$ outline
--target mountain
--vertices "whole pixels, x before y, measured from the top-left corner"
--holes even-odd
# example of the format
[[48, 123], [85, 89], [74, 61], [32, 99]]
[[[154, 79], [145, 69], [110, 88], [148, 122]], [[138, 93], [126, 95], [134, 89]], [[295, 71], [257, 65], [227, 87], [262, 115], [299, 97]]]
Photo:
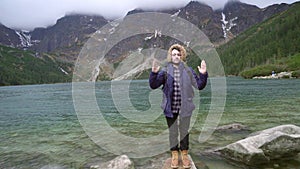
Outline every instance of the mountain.
[[[37, 55], [51, 55], [58, 62], [74, 64], [85, 42], [96, 32], [105, 25], [114, 23], [101, 16], [94, 16], [75, 14], [71, 14], [61, 18], [53, 25], [46, 28], [37, 28], [30, 32], [15, 30], [8, 28], [0, 24], [0, 44], [16, 48], [32, 51]], [[216, 47], [220, 46], [220, 52], [222, 52], [222, 57], [227, 59], [226, 48], [230, 51], [230, 46], [234, 46], [233, 43], [227, 43], [236, 39], [250, 28], [259, 24], [285, 11], [288, 11], [291, 5], [285, 4], [276, 4], [262, 9], [255, 6], [237, 1], [229, 1], [222, 10], [214, 10], [209, 6], [196, 1], [192, 1], [185, 6], [181, 8], [153, 11], [152, 12], [159, 12], [166, 13], [186, 19], [201, 29]], [[138, 51], [142, 49], [155, 48], [167, 49], [172, 43], [178, 43], [178, 40], [167, 37], [158, 30], [150, 34], [137, 35], [123, 40], [114, 46], [107, 55], [110, 59], [113, 65], [117, 65], [132, 52]], [[129, 11], [125, 17], [137, 13], [146, 12], [150, 12], [150, 10], [137, 9]], [[236, 74], [244, 69], [240, 68], [235, 71], [230, 70], [230, 64], [225, 63], [225, 69], [231, 74]], [[244, 67], [239, 65], [236, 67]]]
[[34, 29], [31, 33], [32, 35], [31, 39], [36, 41], [40, 41], [39, 43], [30, 49], [36, 50], [44, 52], [49, 52], [61, 47], [69, 47], [75, 44], [79, 44], [84, 42], [89, 38], [91, 34], [95, 32], [108, 22], [106, 19], [100, 16], [73, 15], [69, 15], [62, 18], [58, 20], [56, 24], [52, 26], [45, 29], [41, 28]]
[[[31, 40], [40, 42], [28, 49], [40, 52], [53, 52], [57, 50], [62, 52], [71, 54], [66, 60], [72, 60], [76, 59], [79, 53], [82, 46], [93, 33], [94, 33], [104, 25], [108, 23], [106, 19], [100, 16], [73, 15], [69, 15], [62, 18], [58, 20], [56, 24], [50, 27], [44, 29], [40, 28], [34, 29], [31, 33]], [[71, 53], [75, 51], [75, 55]]]
[[[278, 64], [277, 62], [282, 59], [291, 57], [300, 53], [300, 48], [299, 44], [300, 40], [300, 1], [291, 5], [288, 10], [286, 10], [275, 15], [259, 24], [253, 26], [242, 33], [237, 37], [226, 44], [218, 48], [218, 52], [219, 54], [227, 74], [238, 75], [242, 71], [261, 65], [268, 64]], [[265, 9], [264, 12], [268, 12], [268, 8]], [[297, 71], [298, 67], [293, 66]]]
[[[222, 42], [226, 40], [228, 41], [253, 25], [258, 23], [281, 11], [288, 9], [289, 5], [285, 4], [275, 5], [262, 9], [255, 6], [239, 2], [240, 1], [231, 1], [226, 4], [223, 10], [217, 10], [215, 11], [209, 6], [196, 1], [192, 1], [184, 7], [177, 9], [172, 9], [156, 11], [154, 12], [161, 12], [171, 14], [177, 14], [177, 16], [187, 20], [199, 27], [209, 38], [215, 44]], [[77, 48], [81, 48], [82, 46], [91, 35], [93, 33], [100, 29], [105, 24], [110, 22], [101, 16], [92, 16], [76, 14], [68, 15], [58, 20], [55, 25], [45, 28], [37, 28], [30, 32], [15, 31], [11, 29], [5, 28], [2, 24], [0, 27], [1, 34], [0, 35], [0, 44], [20, 48], [24, 48], [39, 52], [54, 52], [60, 49], [63, 51], [67, 48], [71, 48], [79, 52]], [[145, 12], [145, 10], [139, 9], [134, 9], [136, 10], [129, 11], [127, 15], [136, 13]], [[71, 61], [75, 57], [73, 53], [69, 58]]]
[[0, 44], [21, 49], [31, 50], [42, 53], [45, 52], [52, 52], [57, 53], [63, 57], [67, 55], [63, 60], [74, 62], [78, 55], [82, 46], [87, 40], [90, 36], [98, 30], [104, 25], [108, 23], [106, 19], [101, 16], [95, 16], [79, 15], [75, 14], [66, 16], [58, 20], [55, 25], [45, 28], [36, 28], [30, 32], [26, 32], [17, 30], [13, 30], [4, 26], [5, 25], [0, 25]]
[[[228, 41], [250, 27], [267, 19], [275, 14], [279, 13], [289, 8], [289, 4], [275, 4], [263, 9], [256, 7], [258, 6], [251, 5], [237, 1], [230, 1], [224, 5], [224, 9], [220, 10], [213, 10], [212, 7], [197, 1], [192, 1], [184, 7], [179, 9], [174, 9], [155, 11], [170, 14], [177, 14], [177, 16], [187, 20], [195, 25], [201, 29], [209, 38], [213, 43], [217, 44], [226, 40]], [[150, 12], [140, 9], [135, 9], [137, 10], [129, 11], [127, 15], [144, 12]]]
[[1, 24], [0, 25], [0, 44], [7, 46], [16, 47], [18, 47], [21, 43], [20, 39], [15, 30], [9, 28]]
[[209, 6], [196, 1], [191, 1], [191, 2], [187, 4], [184, 8], [180, 9], [178, 16], [192, 23], [202, 30], [209, 38], [212, 42], [216, 42], [224, 40], [223, 39], [222, 27], [221, 18], [218, 11], [215, 11]]
[[230, 31], [233, 35], [237, 35], [248, 29], [248, 28], [269, 18], [275, 14], [279, 13], [288, 9], [290, 5], [286, 4], [276, 4], [263, 9], [261, 9], [256, 6], [247, 4], [237, 1], [229, 1], [224, 7], [223, 11], [222, 12], [223, 17], [234, 25], [236, 25], [229, 29], [231, 30]]

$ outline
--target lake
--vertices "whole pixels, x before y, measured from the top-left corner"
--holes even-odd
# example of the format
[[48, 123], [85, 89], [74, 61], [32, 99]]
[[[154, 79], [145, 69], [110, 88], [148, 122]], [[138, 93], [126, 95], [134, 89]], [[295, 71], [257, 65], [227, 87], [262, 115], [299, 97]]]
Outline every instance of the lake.
[[[102, 162], [110, 160], [116, 156], [101, 146], [86, 134], [86, 128], [82, 126], [86, 117], [75, 111], [74, 101], [72, 95], [72, 83], [56, 84], [13, 86], [0, 87], [0, 129], [1, 134], [0, 141], [0, 168], [79, 168], [85, 168], [96, 162]], [[231, 133], [214, 132], [205, 143], [199, 143], [198, 138], [210, 108], [211, 98], [211, 90], [210, 83], [200, 94], [200, 107], [193, 113], [197, 115], [196, 120], [191, 130], [190, 139], [191, 155], [196, 163], [203, 161], [211, 169], [236, 169], [240, 167], [224, 160], [206, 156], [203, 151], [226, 145], [246, 137], [250, 133], [283, 124], [294, 124], [300, 126], [300, 79], [248, 80], [236, 77], [226, 78], [227, 88], [226, 104], [219, 125], [235, 123], [241, 123], [248, 127], [250, 131]], [[95, 96], [97, 105], [102, 114], [102, 117], [115, 132], [123, 135], [127, 138], [142, 138], [154, 137], [162, 133], [167, 129], [164, 117], [158, 103], [152, 103], [149, 98], [150, 91], [147, 80], [135, 80], [130, 82], [128, 87], [116, 83], [115, 87], [128, 92], [128, 96], [121, 97], [123, 92], [112, 92], [112, 82], [96, 82], [95, 87]], [[279, 160], [275, 163], [254, 167], [258, 169], [265, 169], [275, 167], [281, 169], [300, 167], [300, 157], [293, 160]], [[143, 168], [149, 158], [133, 159], [137, 168]], [[109, 144], [110, 140], [108, 131], [102, 131], [106, 134], [99, 136], [99, 140], [107, 140], [104, 144]], [[91, 127], [98, 131], [102, 130], [102, 121], [100, 125], [91, 123]], [[126, 140], [115, 140], [117, 149], [121, 147]], [[161, 90], [152, 97], [161, 102]], [[88, 116], [91, 111], [90, 107], [80, 110]], [[121, 103], [131, 104], [126, 113], [126, 107]], [[88, 98], [81, 101], [89, 103], [93, 100]], [[81, 92], [85, 93], [84, 87]]]

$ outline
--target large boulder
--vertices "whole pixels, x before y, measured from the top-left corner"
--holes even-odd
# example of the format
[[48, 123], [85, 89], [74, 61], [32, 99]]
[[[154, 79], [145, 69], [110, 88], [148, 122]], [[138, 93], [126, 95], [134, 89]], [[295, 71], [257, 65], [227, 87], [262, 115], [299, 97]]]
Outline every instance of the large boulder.
[[90, 166], [90, 169], [134, 169], [134, 165], [132, 161], [131, 161], [127, 155], [123, 155], [119, 156], [110, 161], [103, 163], [97, 164]]
[[219, 153], [225, 158], [244, 163], [248, 165], [254, 165], [263, 163], [267, 163], [271, 160], [278, 159], [283, 157], [288, 158], [286, 157], [292, 158], [296, 156], [300, 153], [300, 127], [293, 125], [282, 125], [272, 128], [268, 129], [258, 132], [252, 134], [248, 137], [244, 139], [231, 144], [221, 148], [220, 148], [215, 151]]

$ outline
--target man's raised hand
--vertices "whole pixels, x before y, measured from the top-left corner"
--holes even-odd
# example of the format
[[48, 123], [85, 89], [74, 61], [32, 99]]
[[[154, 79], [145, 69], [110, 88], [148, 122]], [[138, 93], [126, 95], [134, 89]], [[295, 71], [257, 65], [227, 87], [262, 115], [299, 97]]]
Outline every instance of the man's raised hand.
[[157, 62], [156, 59], [153, 59], [152, 66], [152, 72], [157, 73], [159, 71], [160, 67]]
[[201, 62], [201, 66], [198, 66], [198, 69], [201, 74], [206, 74], [207, 70], [206, 68], [206, 64], [205, 60], [202, 60]]

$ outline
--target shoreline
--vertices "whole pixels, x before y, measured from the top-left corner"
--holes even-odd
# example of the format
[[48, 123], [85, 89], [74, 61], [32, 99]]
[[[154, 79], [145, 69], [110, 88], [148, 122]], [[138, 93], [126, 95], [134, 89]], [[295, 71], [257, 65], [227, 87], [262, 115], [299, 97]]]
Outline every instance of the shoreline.
[[266, 76], [255, 76], [251, 79], [292, 79], [296, 78], [292, 76], [292, 72], [281, 72], [277, 74], [274, 73], [270, 75]]

